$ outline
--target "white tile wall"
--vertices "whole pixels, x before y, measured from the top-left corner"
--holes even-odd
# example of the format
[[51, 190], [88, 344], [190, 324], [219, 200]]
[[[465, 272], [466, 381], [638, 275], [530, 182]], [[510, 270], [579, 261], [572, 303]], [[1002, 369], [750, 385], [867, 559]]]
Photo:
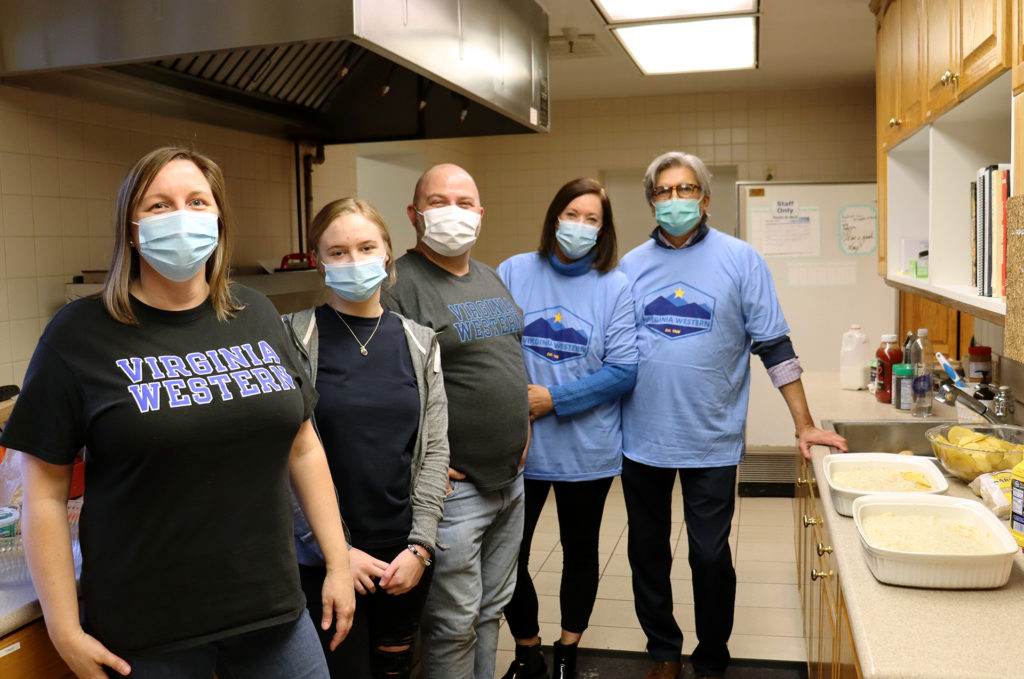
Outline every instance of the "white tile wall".
[[41, 330], [65, 300], [64, 285], [83, 269], [107, 269], [112, 245], [112, 219], [117, 188], [132, 163], [154, 147], [172, 143], [191, 145], [215, 159], [225, 171], [230, 202], [236, 214], [236, 264], [254, 266], [260, 257], [278, 257], [292, 250], [296, 241], [292, 145], [286, 141], [47, 94], [0, 86], [0, 384], [20, 383]]
[[[293, 154], [291, 142], [81, 100], [0, 86], [0, 383], [19, 383], [40, 331], [64, 299], [62, 285], [83, 269], [107, 269], [111, 244], [111, 221], [117, 188], [133, 161], [154, 147], [170, 143], [191, 145], [220, 162], [227, 178], [230, 203], [236, 217], [235, 264], [254, 267], [260, 258], [278, 258], [297, 247]], [[326, 163], [314, 170], [314, 211], [331, 199], [357, 194], [356, 157], [393, 150], [423, 153], [425, 168], [440, 162], [457, 162], [476, 176], [486, 210], [483, 232], [473, 255], [493, 266], [512, 254], [535, 247], [539, 223], [554, 192], [569, 179], [614, 170], [637, 171], [638, 182], [647, 163], [660, 152], [677, 148], [696, 153], [710, 163], [736, 165], [740, 179], [760, 179], [769, 164], [777, 179], [873, 179], [875, 170], [872, 88], [855, 89], [701, 94], [554, 102], [551, 134], [329, 146]], [[414, 187], [393, 187], [395, 200], [407, 205]]]

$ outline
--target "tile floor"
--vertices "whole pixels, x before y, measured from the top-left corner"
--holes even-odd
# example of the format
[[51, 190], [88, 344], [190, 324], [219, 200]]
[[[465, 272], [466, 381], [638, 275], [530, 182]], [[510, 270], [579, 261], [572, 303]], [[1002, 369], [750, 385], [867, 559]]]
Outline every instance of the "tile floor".
[[[730, 541], [738, 579], [734, 628], [729, 645], [733, 658], [806, 661], [803, 637], [793, 538], [793, 500], [789, 498], [743, 498], [738, 498]], [[617, 478], [610, 489], [600, 533], [601, 575], [594, 612], [581, 644], [586, 647], [644, 652], [646, 641], [633, 607], [629, 565], [626, 553], [627, 523], [621, 484]], [[549, 494], [532, 545], [530, 567], [538, 593], [541, 637], [546, 646], [559, 638], [558, 592], [562, 559], [553, 494]], [[690, 654], [695, 646], [693, 601], [682, 512], [682, 500], [677, 481], [673, 496], [673, 531], [675, 535], [673, 577], [674, 614], [684, 634], [683, 654]], [[513, 640], [502, 622], [495, 676], [502, 677], [513, 657]]]

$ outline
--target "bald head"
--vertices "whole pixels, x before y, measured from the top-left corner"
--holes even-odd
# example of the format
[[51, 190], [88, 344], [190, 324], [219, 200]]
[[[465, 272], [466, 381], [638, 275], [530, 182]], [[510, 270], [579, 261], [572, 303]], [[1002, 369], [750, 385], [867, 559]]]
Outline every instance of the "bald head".
[[480, 208], [479, 193], [475, 182], [468, 172], [455, 164], [446, 163], [433, 166], [422, 175], [415, 186], [413, 204], [421, 212], [427, 209], [452, 204], [468, 209]]

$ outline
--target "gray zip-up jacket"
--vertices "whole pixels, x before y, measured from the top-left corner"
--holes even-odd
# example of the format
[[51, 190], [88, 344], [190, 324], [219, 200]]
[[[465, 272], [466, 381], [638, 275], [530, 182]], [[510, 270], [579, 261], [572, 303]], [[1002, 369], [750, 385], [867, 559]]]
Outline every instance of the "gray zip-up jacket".
[[[432, 330], [395, 313], [404, 328], [416, 379], [420, 402], [418, 431], [412, 457], [410, 500], [412, 511], [412, 527], [409, 536], [410, 543], [420, 544], [437, 551], [437, 526], [442, 514], [447, 484], [449, 459], [447, 398], [445, 393], [441, 366], [440, 347]], [[310, 379], [316, 384], [319, 341], [314, 307], [281, 316], [299, 352]], [[294, 526], [296, 549], [299, 563], [306, 565], [324, 565], [324, 558], [306, 519], [293, 495]]]

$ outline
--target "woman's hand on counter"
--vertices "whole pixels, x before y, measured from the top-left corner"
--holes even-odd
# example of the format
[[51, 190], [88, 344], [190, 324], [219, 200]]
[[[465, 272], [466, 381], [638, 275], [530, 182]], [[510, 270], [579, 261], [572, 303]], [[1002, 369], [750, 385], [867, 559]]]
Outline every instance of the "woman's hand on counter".
[[837, 449], [842, 452], [848, 452], [847, 440], [835, 432], [823, 430], [813, 426], [807, 426], [800, 429], [797, 434], [799, 449], [805, 459], [811, 459], [811, 447], [815, 445], [829, 446]]
[[79, 626], [78, 631], [65, 638], [52, 638], [55, 647], [62, 659], [79, 679], [106, 679], [108, 675], [103, 666], [109, 667], [125, 677], [132, 671], [127, 662], [114, 654], [95, 638], [88, 634]]
[[329, 567], [322, 588], [322, 615], [321, 628], [326, 631], [330, 629], [333, 623], [335, 631], [330, 642], [329, 647], [332, 651], [344, 640], [351, 628], [355, 609], [355, 596], [352, 578], [347, 568], [333, 568]]

